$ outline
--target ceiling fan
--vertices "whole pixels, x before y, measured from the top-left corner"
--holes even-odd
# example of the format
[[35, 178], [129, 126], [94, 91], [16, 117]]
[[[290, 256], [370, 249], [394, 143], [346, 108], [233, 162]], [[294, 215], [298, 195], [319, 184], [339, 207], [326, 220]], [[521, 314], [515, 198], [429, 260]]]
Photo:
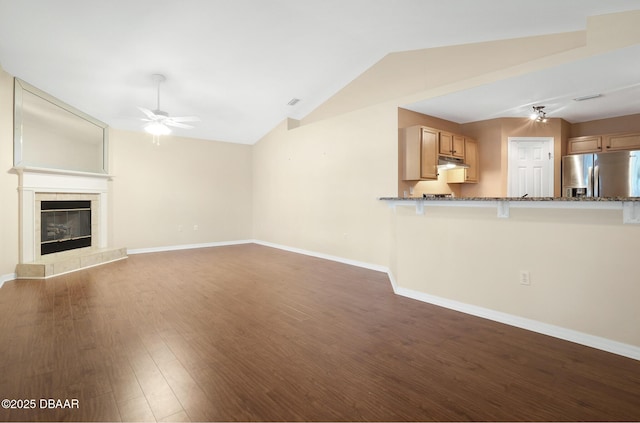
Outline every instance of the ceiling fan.
[[167, 135], [171, 133], [171, 127], [190, 129], [194, 127], [183, 122], [195, 122], [201, 120], [195, 116], [170, 117], [168, 113], [160, 109], [160, 84], [166, 80], [165, 76], [161, 74], [155, 74], [151, 77], [157, 85], [157, 106], [155, 110], [151, 110], [141, 107], [137, 108], [146, 115], [146, 118], [141, 118], [142, 121], [149, 122], [144, 126], [145, 131], [153, 135], [154, 137], [154, 143], [159, 143], [159, 136], [163, 135]]

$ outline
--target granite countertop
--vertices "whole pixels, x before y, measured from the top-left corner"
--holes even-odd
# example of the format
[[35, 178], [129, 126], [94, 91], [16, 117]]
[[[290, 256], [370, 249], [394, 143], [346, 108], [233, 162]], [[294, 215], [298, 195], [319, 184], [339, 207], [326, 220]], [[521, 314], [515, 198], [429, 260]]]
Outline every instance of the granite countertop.
[[427, 197], [380, 197], [379, 200], [396, 201], [450, 201], [454, 202], [459, 201], [503, 201], [526, 202], [622, 202], [640, 202], [640, 197], [441, 197], [429, 196]]
[[640, 197], [543, 197], [442, 197], [433, 195], [425, 197], [380, 197], [379, 200], [386, 201], [389, 207], [404, 206], [415, 207], [417, 215], [425, 215], [425, 208], [431, 206], [445, 206], [476, 207], [480, 208], [497, 207], [497, 218], [510, 218], [510, 208], [565, 209], [597, 209], [622, 210], [622, 220], [624, 224], [640, 224]]

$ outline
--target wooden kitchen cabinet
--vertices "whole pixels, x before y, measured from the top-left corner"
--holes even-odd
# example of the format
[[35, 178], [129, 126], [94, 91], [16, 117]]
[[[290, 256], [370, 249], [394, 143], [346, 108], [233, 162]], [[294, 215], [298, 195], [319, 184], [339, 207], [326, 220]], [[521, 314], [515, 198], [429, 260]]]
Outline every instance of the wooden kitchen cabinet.
[[438, 151], [440, 155], [453, 157], [464, 158], [465, 152], [465, 139], [463, 136], [447, 132], [441, 131], [439, 135], [439, 144]]
[[595, 136], [585, 136], [570, 138], [568, 139], [567, 150], [568, 154], [594, 153], [620, 151], [640, 150], [640, 133], [624, 133], [620, 134], [610, 134]]
[[414, 126], [403, 129], [403, 149], [404, 165], [403, 180], [436, 180], [438, 175], [437, 168], [437, 161], [439, 132], [434, 129], [422, 126]]
[[636, 133], [630, 134], [618, 134], [606, 135], [604, 144], [605, 146], [604, 151], [617, 151], [640, 150], [640, 134]]
[[453, 148], [453, 134], [446, 132], [440, 132], [438, 152], [441, 155], [451, 156]]
[[479, 167], [478, 150], [477, 141], [469, 138], [465, 138], [465, 163], [470, 166], [465, 170], [465, 182], [470, 182], [477, 183], [479, 178]]
[[571, 154], [594, 153], [603, 151], [602, 146], [602, 136], [581, 136], [581, 137], [568, 138], [567, 150], [567, 154]]
[[454, 135], [453, 138], [453, 152], [452, 152], [454, 157], [465, 158], [466, 150], [466, 148], [465, 137], [458, 135]]
[[447, 171], [447, 183], [477, 183], [479, 174], [478, 152], [477, 141], [473, 139], [465, 137], [464, 140], [464, 150], [465, 152], [464, 163], [470, 167], [462, 169], [452, 169]]

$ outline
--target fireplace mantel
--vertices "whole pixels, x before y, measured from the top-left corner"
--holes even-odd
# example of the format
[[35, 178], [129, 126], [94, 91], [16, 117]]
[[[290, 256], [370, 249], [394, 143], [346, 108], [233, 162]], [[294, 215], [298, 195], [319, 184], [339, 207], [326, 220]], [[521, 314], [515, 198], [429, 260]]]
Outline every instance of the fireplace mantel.
[[13, 171], [19, 175], [19, 188], [26, 187], [36, 188], [46, 190], [45, 192], [55, 192], [62, 188], [81, 190], [94, 188], [101, 191], [107, 191], [107, 182], [112, 179], [112, 175], [108, 174], [45, 168], [33, 167], [14, 167]]
[[[96, 232], [95, 241], [86, 253], [91, 255], [108, 248], [108, 194], [111, 175], [94, 173], [30, 167], [17, 167], [13, 169], [19, 176], [19, 237], [19, 265], [37, 262], [40, 258], [40, 202], [44, 199], [73, 199], [81, 197], [92, 200], [92, 208], [96, 210], [92, 217], [92, 231]], [[63, 258], [67, 256], [62, 253], [56, 253], [50, 255], [61, 254]], [[52, 257], [47, 257], [47, 261], [51, 263]]]

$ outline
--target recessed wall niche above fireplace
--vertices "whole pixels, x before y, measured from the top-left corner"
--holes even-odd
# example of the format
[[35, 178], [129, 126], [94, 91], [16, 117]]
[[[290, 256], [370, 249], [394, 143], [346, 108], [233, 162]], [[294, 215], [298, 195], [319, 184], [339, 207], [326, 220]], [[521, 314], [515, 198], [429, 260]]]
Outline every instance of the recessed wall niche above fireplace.
[[33, 167], [102, 174], [108, 174], [108, 128], [106, 124], [15, 77], [14, 88], [14, 167]]

